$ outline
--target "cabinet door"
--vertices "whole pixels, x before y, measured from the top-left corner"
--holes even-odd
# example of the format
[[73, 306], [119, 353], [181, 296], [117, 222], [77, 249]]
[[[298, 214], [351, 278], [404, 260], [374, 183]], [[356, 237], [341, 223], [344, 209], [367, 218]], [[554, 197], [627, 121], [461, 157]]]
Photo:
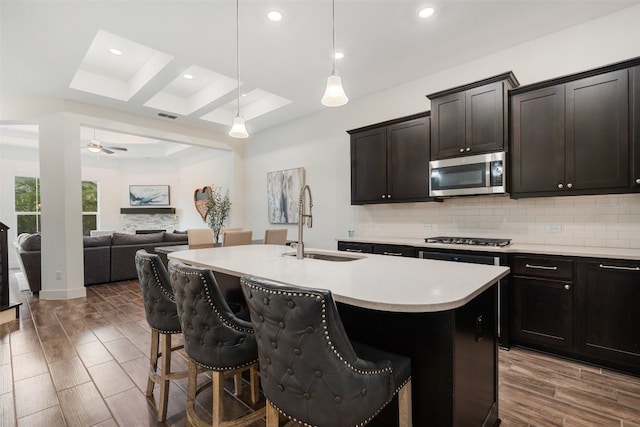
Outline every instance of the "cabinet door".
[[465, 153], [474, 154], [478, 154], [496, 151], [500, 151], [504, 149], [504, 118], [506, 114], [504, 99], [503, 81], [490, 84], [466, 91], [466, 142]]
[[396, 200], [415, 201], [429, 198], [428, 166], [429, 161], [429, 117], [423, 117], [387, 127], [387, 161], [388, 181], [387, 185], [388, 191], [387, 199]]
[[457, 156], [464, 152], [466, 135], [465, 114], [466, 103], [465, 98], [465, 92], [460, 92], [434, 99], [431, 106], [431, 149], [431, 159], [438, 159]]
[[628, 115], [629, 111], [628, 100], [628, 71], [625, 69], [566, 83], [566, 153], [567, 157], [566, 168], [567, 188], [575, 190], [588, 189], [600, 189], [629, 188], [629, 134]]
[[572, 283], [568, 281], [562, 281], [530, 277], [514, 276], [511, 282], [513, 323], [512, 328], [514, 339], [524, 342], [565, 350], [570, 350], [572, 346], [572, 326], [573, 308]]
[[635, 367], [635, 372], [640, 373], [640, 310], [638, 306], [640, 299], [640, 262], [605, 261], [601, 262], [578, 262], [576, 282], [577, 288], [576, 339], [576, 348], [580, 353], [613, 363], [624, 364], [624, 367]]
[[564, 143], [564, 87], [561, 85], [515, 95], [511, 99], [512, 164], [512, 171], [511, 190], [512, 196], [516, 196], [520, 193], [528, 193], [558, 191], [558, 186], [564, 186], [564, 172], [565, 166]]
[[381, 201], [384, 195], [385, 199], [387, 192], [386, 149], [386, 127], [374, 129], [357, 134], [351, 135], [351, 200], [353, 204]]
[[631, 175], [631, 184], [634, 189], [640, 190], [640, 65], [631, 69], [632, 85], [631, 91], [632, 101], [632, 133], [632, 151], [631, 151], [633, 158], [632, 162], [633, 168]]

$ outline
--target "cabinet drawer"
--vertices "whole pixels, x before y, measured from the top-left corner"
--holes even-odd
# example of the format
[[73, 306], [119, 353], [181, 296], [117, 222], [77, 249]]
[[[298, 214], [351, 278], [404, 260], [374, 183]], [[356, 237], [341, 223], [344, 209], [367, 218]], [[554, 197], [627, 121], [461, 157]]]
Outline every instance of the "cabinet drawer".
[[379, 254], [393, 256], [413, 257], [417, 257], [417, 251], [415, 247], [409, 246], [397, 245], [393, 245], [375, 244], [373, 248], [373, 254]]
[[338, 251], [343, 251], [359, 253], [373, 253], [373, 244], [368, 243], [350, 242], [338, 241]]
[[555, 258], [527, 257], [515, 256], [513, 259], [513, 273], [517, 275], [530, 276], [560, 279], [572, 279], [573, 271], [573, 264], [572, 260]]

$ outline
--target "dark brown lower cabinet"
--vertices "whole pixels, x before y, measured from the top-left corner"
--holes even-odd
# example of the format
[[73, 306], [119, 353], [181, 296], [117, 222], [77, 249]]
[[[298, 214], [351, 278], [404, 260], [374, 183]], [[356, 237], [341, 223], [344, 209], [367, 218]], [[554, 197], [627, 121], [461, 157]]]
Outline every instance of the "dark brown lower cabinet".
[[576, 340], [575, 345], [576, 351], [587, 357], [607, 361], [623, 369], [640, 373], [640, 261], [603, 260], [599, 262], [578, 262], [576, 273]]
[[573, 304], [573, 282], [530, 277], [514, 276], [511, 282], [511, 289], [513, 301], [513, 320], [512, 329], [515, 339], [563, 350], [570, 350], [572, 345], [573, 324], [572, 320]]

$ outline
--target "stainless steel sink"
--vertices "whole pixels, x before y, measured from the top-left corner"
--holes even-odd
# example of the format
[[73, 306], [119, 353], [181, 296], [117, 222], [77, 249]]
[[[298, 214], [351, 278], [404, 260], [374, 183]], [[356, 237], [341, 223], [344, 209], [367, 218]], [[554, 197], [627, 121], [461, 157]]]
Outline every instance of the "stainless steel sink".
[[[304, 252], [304, 258], [314, 259], [321, 260], [337, 262], [353, 261], [365, 258], [364, 256], [344, 255], [332, 254], [319, 252], [309, 251]], [[294, 253], [286, 253], [283, 255], [295, 257], [297, 253], [293, 252]]]

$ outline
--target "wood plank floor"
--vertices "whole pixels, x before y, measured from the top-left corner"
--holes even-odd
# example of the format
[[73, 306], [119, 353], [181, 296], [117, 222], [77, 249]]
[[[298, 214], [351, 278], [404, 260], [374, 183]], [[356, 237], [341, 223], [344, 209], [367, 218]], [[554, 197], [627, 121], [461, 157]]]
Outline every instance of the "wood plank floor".
[[[11, 270], [11, 302], [23, 302], [20, 311], [20, 319], [0, 326], [0, 427], [9, 426], [153, 426], [157, 425], [180, 426], [185, 425], [186, 378], [171, 385], [166, 424], [156, 423], [154, 406], [145, 398], [150, 332], [145, 319], [141, 296], [137, 280], [87, 287], [87, 297], [65, 301], [43, 301], [27, 292], [20, 292]], [[500, 350], [499, 411], [503, 426], [599, 426], [640, 427], [640, 378], [621, 374], [519, 348], [513, 348], [509, 351]], [[228, 392], [225, 403], [232, 417], [241, 415], [250, 410], [246, 404], [246, 393], [238, 399]], [[203, 416], [210, 416], [209, 394], [203, 393], [199, 398]], [[174, 360], [175, 369], [186, 369], [186, 356], [181, 352]], [[252, 427], [264, 427], [263, 420]]]

